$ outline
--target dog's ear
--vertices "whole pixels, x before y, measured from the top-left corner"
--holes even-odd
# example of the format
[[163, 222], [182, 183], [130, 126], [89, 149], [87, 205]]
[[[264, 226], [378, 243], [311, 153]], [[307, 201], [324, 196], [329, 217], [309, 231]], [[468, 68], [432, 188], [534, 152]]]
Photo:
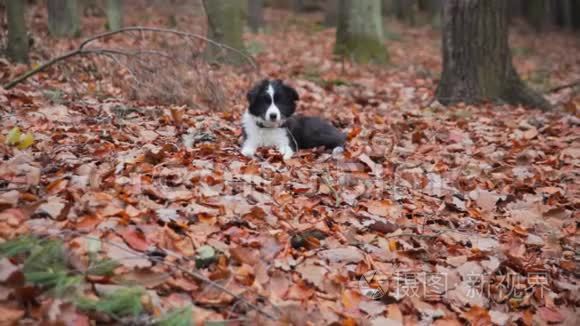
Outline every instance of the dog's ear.
[[280, 85], [284, 90], [284, 91], [290, 100], [294, 102], [295, 101], [299, 100], [299, 96], [296, 90], [292, 87], [284, 83], [283, 80], [279, 79], [275, 79], [273, 83]]
[[260, 91], [269, 81], [268, 79], [264, 79], [254, 85], [247, 93], [246, 96], [247, 100], [250, 104], [254, 102]]
[[287, 93], [289, 97], [292, 101], [296, 101], [299, 100], [299, 96], [297, 92], [293, 87], [286, 85], [284, 85], [284, 88]]

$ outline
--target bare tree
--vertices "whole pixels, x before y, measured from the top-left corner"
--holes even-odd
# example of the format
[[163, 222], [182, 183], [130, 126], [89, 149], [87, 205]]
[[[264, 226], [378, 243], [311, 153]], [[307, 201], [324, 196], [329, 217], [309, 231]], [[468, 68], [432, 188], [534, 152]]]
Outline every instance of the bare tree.
[[517, 73], [513, 65], [510, 51], [508, 45], [508, 3], [503, 0], [446, 0], [444, 4], [443, 19], [443, 72], [437, 92], [437, 98], [441, 103], [446, 104], [457, 102], [466, 102], [470, 103], [491, 100], [499, 100], [513, 104], [519, 104], [546, 109], [551, 105], [540, 95], [526, 86]]
[[393, 0], [393, 8], [395, 12], [396, 17], [400, 20], [411, 25], [415, 25], [416, 21], [414, 7], [416, 0]]
[[80, 36], [80, 14], [78, 0], [47, 0], [48, 16], [48, 25], [50, 34], [57, 37], [63, 37]]
[[381, 12], [381, 0], [367, 0], [363, 1], [355, 0], [339, 0], [339, 6], [338, 23], [334, 51], [336, 54], [348, 57], [358, 62], [365, 63], [371, 62], [378, 63], [385, 63], [388, 59], [387, 52], [383, 42], [383, 24]]
[[337, 25], [338, 15], [338, 0], [326, 0], [325, 3], [325, 14], [324, 25], [328, 27], [332, 27]]
[[113, 31], [121, 29], [123, 26], [123, 0], [107, 0], [106, 7], [106, 12], [108, 28], [109, 30]]
[[264, 1], [262, 0], [248, 0], [248, 24], [253, 33], [257, 33], [262, 27], [264, 23], [263, 11]]
[[28, 60], [29, 42], [28, 42], [25, 18], [25, 1], [19, 0], [5, 0], [8, 29], [7, 54], [10, 59], [16, 62], [27, 62]]
[[[239, 50], [244, 52], [245, 48], [242, 37], [243, 25], [243, 21], [242, 17], [243, 13], [243, 1], [219, 0], [203, 0], [204, 7], [207, 15], [208, 23], [208, 30], [207, 34], [209, 39]], [[208, 59], [231, 64], [236, 65], [243, 63], [239, 55], [233, 54], [228, 51], [223, 52], [221, 48], [209, 44], [206, 53]]]

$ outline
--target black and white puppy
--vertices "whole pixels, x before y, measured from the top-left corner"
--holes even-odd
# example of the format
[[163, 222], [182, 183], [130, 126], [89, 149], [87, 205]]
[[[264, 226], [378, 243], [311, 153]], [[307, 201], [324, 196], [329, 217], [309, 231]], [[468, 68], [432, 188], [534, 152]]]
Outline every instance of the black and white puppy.
[[311, 117], [299, 115], [293, 115], [296, 108], [296, 102], [299, 98], [298, 94], [295, 89], [285, 84], [280, 80], [271, 80], [265, 79], [254, 86], [247, 94], [249, 106], [242, 119], [244, 141], [242, 147], [242, 154], [251, 158], [259, 147], [275, 147], [283, 156], [285, 160], [291, 158], [297, 149], [302, 149], [323, 146], [336, 152], [342, 151], [347, 136], [341, 132], [330, 123], [318, 117]]

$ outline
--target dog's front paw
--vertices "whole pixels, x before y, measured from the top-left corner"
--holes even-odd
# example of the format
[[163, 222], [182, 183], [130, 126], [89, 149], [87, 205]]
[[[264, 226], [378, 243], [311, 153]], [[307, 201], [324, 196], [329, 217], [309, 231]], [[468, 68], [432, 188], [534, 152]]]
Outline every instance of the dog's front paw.
[[256, 151], [256, 148], [248, 146], [244, 146], [241, 151], [242, 155], [243, 155], [250, 158], [253, 157]]
[[289, 147], [284, 147], [279, 150], [282, 155], [284, 160], [288, 160], [291, 159], [294, 154], [294, 151]]

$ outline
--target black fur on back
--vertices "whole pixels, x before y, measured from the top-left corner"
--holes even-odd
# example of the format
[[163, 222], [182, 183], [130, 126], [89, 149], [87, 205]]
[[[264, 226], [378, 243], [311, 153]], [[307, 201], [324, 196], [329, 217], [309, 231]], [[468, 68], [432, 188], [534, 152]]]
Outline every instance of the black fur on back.
[[323, 146], [328, 149], [333, 149], [337, 147], [343, 147], [346, 140], [346, 135], [336, 128], [329, 122], [318, 117], [314, 116], [295, 115], [286, 120], [286, 126], [288, 130], [291, 141], [291, 145], [294, 150], [318, 147]]

